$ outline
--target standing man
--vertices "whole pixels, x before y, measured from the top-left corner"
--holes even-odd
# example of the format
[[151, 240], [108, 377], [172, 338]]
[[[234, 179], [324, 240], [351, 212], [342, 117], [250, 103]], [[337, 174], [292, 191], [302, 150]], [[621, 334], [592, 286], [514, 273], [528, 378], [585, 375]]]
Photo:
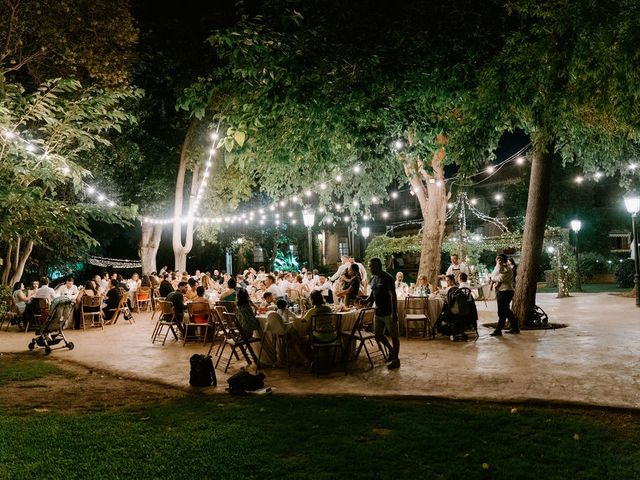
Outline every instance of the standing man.
[[465, 273], [469, 276], [469, 270], [467, 266], [464, 262], [459, 262], [459, 258], [457, 254], [451, 254], [451, 264], [447, 270], [445, 275], [452, 275], [455, 277], [455, 281], [459, 284], [459, 277], [461, 273]]
[[492, 284], [495, 285], [499, 321], [496, 330], [489, 335], [494, 336], [501, 336], [507, 317], [512, 328], [505, 333], [519, 334], [520, 332], [517, 318], [509, 306], [514, 295], [513, 284], [513, 272], [507, 265], [507, 257], [503, 254], [499, 254], [496, 258], [496, 266], [491, 276]]
[[[400, 347], [397, 310], [397, 300], [394, 279], [390, 274], [382, 270], [382, 261], [378, 258], [374, 258], [369, 261], [368, 266], [373, 276], [370, 283], [371, 293], [365, 302], [369, 306], [375, 302], [376, 307], [374, 329], [376, 340], [380, 342], [390, 350], [388, 368], [395, 369], [400, 368], [399, 351]], [[392, 346], [389, 342], [384, 333], [385, 327], [392, 341]]]

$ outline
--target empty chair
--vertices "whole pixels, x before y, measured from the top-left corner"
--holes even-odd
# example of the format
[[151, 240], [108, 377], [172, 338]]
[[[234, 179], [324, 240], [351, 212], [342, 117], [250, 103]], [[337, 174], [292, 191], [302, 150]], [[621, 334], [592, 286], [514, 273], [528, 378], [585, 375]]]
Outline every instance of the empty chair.
[[239, 349], [246, 361], [248, 365], [251, 365], [253, 360], [259, 369], [260, 365], [259, 360], [252, 347], [252, 344], [260, 341], [259, 337], [249, 337], [247, 333], [243, 330], [241, 323], [239, 322], [235, 313], [225, 312], [223, 315], [228, 325], [234, 325], [235, 330], [230, 332], [230, 338], [226, 338], [219, 353], [215, 367], [217, 368], [226, 346], [229, 345], [231, 349], [229, 357], [226, 365], [224, 371], [226, 373], [234, 355], [238, 358], [236, 350]]
[[320, 359], [321, 352], [329, 351], [331, 360], [331, 366], [335, 364], [338, 357], [343, 363], [345, 374], [347, 373], [346, 362], [343, 357], [343, 349], [342, 340], [340, 334], [340, 328], [341, 316], [334, 314], [312, 315], [311, 322], [310, 348], [313, 354], [313, 361], [312, 368], [318, 376], [320, 368]]
[[163, 329], [165, 333], [162, 344], [165, 344], [169, 331], [173, 334], [175, 341], [178, 341], [178, 336], [176, 331], [177, 325], [177, 318], [176, 318], [172, 303], [167, 301], [160, 301], [160, 315], [152, 334], [152, 344], [162, 334]]
[[371, 327], [372, 327], [375, 316], [375, 308], [362, 308], [359, 313], [358, 318], [351, 330], [343, 330], [342, 334], [348, 337], [346, 349], [347, 360], [351, 352], [352, 343], [354, 348], [352, 360], [357, 360], [362, 350], [364, 349], [371, 367], [375, 367], [367, 345], [367, 341], [376, 346], [386, 362], [387, 356], [383, 348], [376, 339]]
[[[425, 337], [430, 326], [430, 322], [427, 311], [427, 297], [419, 297], [407, 296], [405, 300], [406, 337], [409, 338], [410, 334], [414, 333], [418, 333]], [[411, 323], [421, 325], [421, 327], [412, 327]]]

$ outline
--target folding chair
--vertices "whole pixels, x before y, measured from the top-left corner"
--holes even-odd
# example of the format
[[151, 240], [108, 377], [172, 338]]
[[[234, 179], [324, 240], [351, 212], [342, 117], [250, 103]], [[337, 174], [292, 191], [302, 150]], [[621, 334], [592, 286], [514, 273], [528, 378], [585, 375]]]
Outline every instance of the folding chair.
[[156, 313], [160, 311], [160, 302], [165, 300], [165, 297], [163, 297], [159, 296], [159, 292], [155, 289], [152, 294], [152, 315], [151, 320], [153, 320], [156, 314]]
[[[204, 302], [200, 302], [196, 303], [191, 303], [187, 304], [188, 322], [184, 324], [184, 330], [183, 347], [187, 343], [190, 338], [205, 342], [208, 334], [212, 316], [209, 304]], [[193, 335], [189, 335], [189, 331], [190, 327], [194, 333]]]
[[8, 331], [9, 326], [11, 326], [14, 321], [16, 322], [19, 329], [19, 323], [22, 316], [17, 305], [14, 297], [11, 296], [6, 299], [8, 310], [4, 315], [0, 315], [0, 331], [5, 321], [7, 324], [6, 331]]
[[128, 298], [127, 292], [125, 292], [121, 287], [120, 292], [120, 298], [119, 303], [116, 309], [109, 309], [109, 311], [116, 311], [110, 321], [105, 323], [114, 324], [118, 321], [120, 314], [122, 314], [125, 320], [131, 324], [135, 323], [135, 321], [131, 311], [130, 310], [127, 302]]
[[33, 319], [31, 323], [26, 316], [23, 316], [23, 323], [25, 327], [25, 332], [28, 331], [30, 326], [34, 327], [38, 327], [47, 317], [48, 312], [49, 304], [48, 300], [43, 298], [33, 298], [31, 301], [31, 311]]
[[[421, 332], [422, 337], [426, 335], [428, 329], [430, 329], [430, 322], [427, 310], [427, 297], [419, 297], [407, 296], [405, 299], [405, 315], [406, 335], [407, 340], [412, 332]], [[422, 323], [422, 328], [410, 328], [410, 322], [418, 323]]]
[[[213, 356], [218, 356], [220, 349], [224, 347], [226, 340], [234, 338], [237, 333], [234, 324], [229, 325], [224, 315], [227, 311], [224, 306], [215, 305], [212, 311], [212, 317], [215, 319], [214, 328], [211, 345], [208, 354], [210, 355], [216, 340], [220, 339], [221, 342]], [[237, 360], [239, 360], [239, 355], [235, 354]]]
[[[310, 347], [313, 354], [313, 363], [312, 368], [318, 377], [319, 373], [320, 351], [333, 350], [332, 361], [332, 365], [335, 364], [338, 351], [340, 351], [340, 357], [344, 366], [345, 376], [347, 373], [347, 365], [343, 353], [344, 353], [340, 331], [341, 316], [334, 314], [326, 314], [322, 315], [312, 315], [311, 322]], [[328, 341], [321, 341], [322, 336], [326, 336]]]
[[80, 313], [82, 328], [85, 331], [88, 319], [90, 327], [101, 327], [104, 331], [104, 318], [100, 306], [101, 308], [102, 299], [98, 296], [88, 296], [84, 295], [81, 300]]
[[[234, 313], [225, 312], [223, 315], [228, 325], [234, 325], [236, 330], [231, 332], [231, 338], [227, 338], [223, 344], [216, 362], [215, 368], [217, 368], [226, 346], [228, 345], [232, 348], [224, 371], [226, 374], [232, 358], [235, 354], [236, 358], [239, 358], [235, 350], [239, 348], [248, 365], [252, 364], [251, 359], [253, 359], [259, 369], [260, 367], [260, 362], [251, 345], [252, 344], [260, 341], [260, 338], [254, 337], [248, 337], [237, 318], [236, 314]], [[247, 350], [251, 357], [247, 354]]]
[[346, 348], [346, 354], [350, 353], [351, 344], [355, 343], [354, 357], [350, 360], [356, 361], [361, 353], [362, 349], [364, 349], [371, 367], [375, 367], [373, 361], [366, 344], [367, 341], [375, 343], [386, 362], [387, 356], [384, 350], [378, 341], [376, 340], [375, 335], [371, 330], [367, 331], [367, 326], [371, 327], [373, 325], [375, 316], [375, 308], [362, 308], [359, 313], [356, 322], [351, 330], [343, 330], [342, 334], [348, 337]]
[[237, 311], [237, 306], [235, 302], [231, 301], [219, 301], [215, 303], [216, 306], [220, 306], [225, 307], [226, 311], [230, 313], [236, 313]]
[[156, 338], [161, 335], [163, 328], [167, 327], [166, 329], [162, 345], [164, 346], [169, 332], [173, 334], [175, 341], [178, 341], [178, 336], [175, 330], [177, 326], [177, 321], [172, 303], [167, 301], [160, 301], [160, 315], [152, 334], [152, 344], [155, 343]]
[[152, 305], [152, 292], [150, 287], [140, 287], [138, 291], [136, 291], [136, 310], [139, 314], [141, 307], [144, 307], [148, 312]]

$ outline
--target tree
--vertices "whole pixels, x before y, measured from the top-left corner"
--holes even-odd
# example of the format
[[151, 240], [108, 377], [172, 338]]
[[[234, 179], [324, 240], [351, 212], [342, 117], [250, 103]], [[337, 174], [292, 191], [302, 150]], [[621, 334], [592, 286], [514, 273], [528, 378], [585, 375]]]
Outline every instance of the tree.
[[[276, 199], [286, 198], [324, 180], [332, 187], [317, 192], [320, 205], [330, 208], [333, 199], [348, 208], [352, 218], [368, 213], [371, 205], [386, 197], [386, 187], [402, 178], [411, 183], [418, 196], [425, 225], [420, 270], [434, 281], [440, 270], [440, 252], [443, 236], [448, 195], [444, 166], [455, 161], [467, 166], [478, 161], [448, 153], [449, 135], [462, 122], [459, 113], [479, 66], [488, 60], [498, 43], [493, 35], [500, 21], [493, 8], [478, 9], [473, 2], [459, 1], [454, 3], [406, 2], [402, 6], [349, 1], [348, 9], [338, 2], [272, 2], [255, 18], [246, 17], [234, 28], [218, 32], [209, 39], [223, 60], [223, 66], [194, 86], [190, 96], [210, 99], [210, 110], [216, 112], [215, 119], [228, 127], [219, 145], [226, 150], [225, 160], [255, 179], [260, 189]], [[406, 143], [400, 155], [392, 145], [400, 138]], [[365, 172], [359, 175], [350, 173], [357, 163]], [[345, 177], [343, 182], [334, 182], [337, 175]]]
[[637, 101], [637, 92], [640, 88], [640, 76], [633, 65], [639, 54], [640, 6], [636, 1], [610, 0], [602, 2], [552, 2], [541, 0], [515, 0], [507, 4], [509, 12], [520, 28], [509, 32], [503, 48], [482, 74], [482, 80], [472, 101], [466, 104], [462, 114], [466, 120], [466, 128], [458, 131], [461, 136], [455, 139], [455, 147], [465, 145], [468, 150], [494, 150], [496, 143], [495, 133], [520, 128], [530, 135], [532, 143], [531, 167], [521, 263], [518, 270], [517, 288], [514, 299], [514, 311], [522, 323], [527, 321], [534, 311], [537, 277], [537, 263], [542, 247], [549, 204], [552, 166], [555, 161], [574, 163], [589, 171], [599, 170], [611, 174], [626, 169], [629, 160], [637, 156], [640, 133], [640, 106]]

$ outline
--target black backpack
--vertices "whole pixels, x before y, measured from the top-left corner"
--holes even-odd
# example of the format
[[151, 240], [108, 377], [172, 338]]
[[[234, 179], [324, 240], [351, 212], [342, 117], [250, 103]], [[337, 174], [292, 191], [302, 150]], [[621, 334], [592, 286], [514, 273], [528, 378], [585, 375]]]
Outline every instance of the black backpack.
[[264, 383], [265, 375], [261, 372], [257, 375], [253, 375], [246, 371], [242, 370], [228, 378], [229, 387], [228, 388], [230, 394], [243, 394], [249, 391], [255, 391], [264, 388]]
[[199, 387], [216, 386], [217, 382], [216, 376], [211, 357], [210, 355], [193, 354], [190, 359], [190, 379], [189, 381], [190, 385]]

